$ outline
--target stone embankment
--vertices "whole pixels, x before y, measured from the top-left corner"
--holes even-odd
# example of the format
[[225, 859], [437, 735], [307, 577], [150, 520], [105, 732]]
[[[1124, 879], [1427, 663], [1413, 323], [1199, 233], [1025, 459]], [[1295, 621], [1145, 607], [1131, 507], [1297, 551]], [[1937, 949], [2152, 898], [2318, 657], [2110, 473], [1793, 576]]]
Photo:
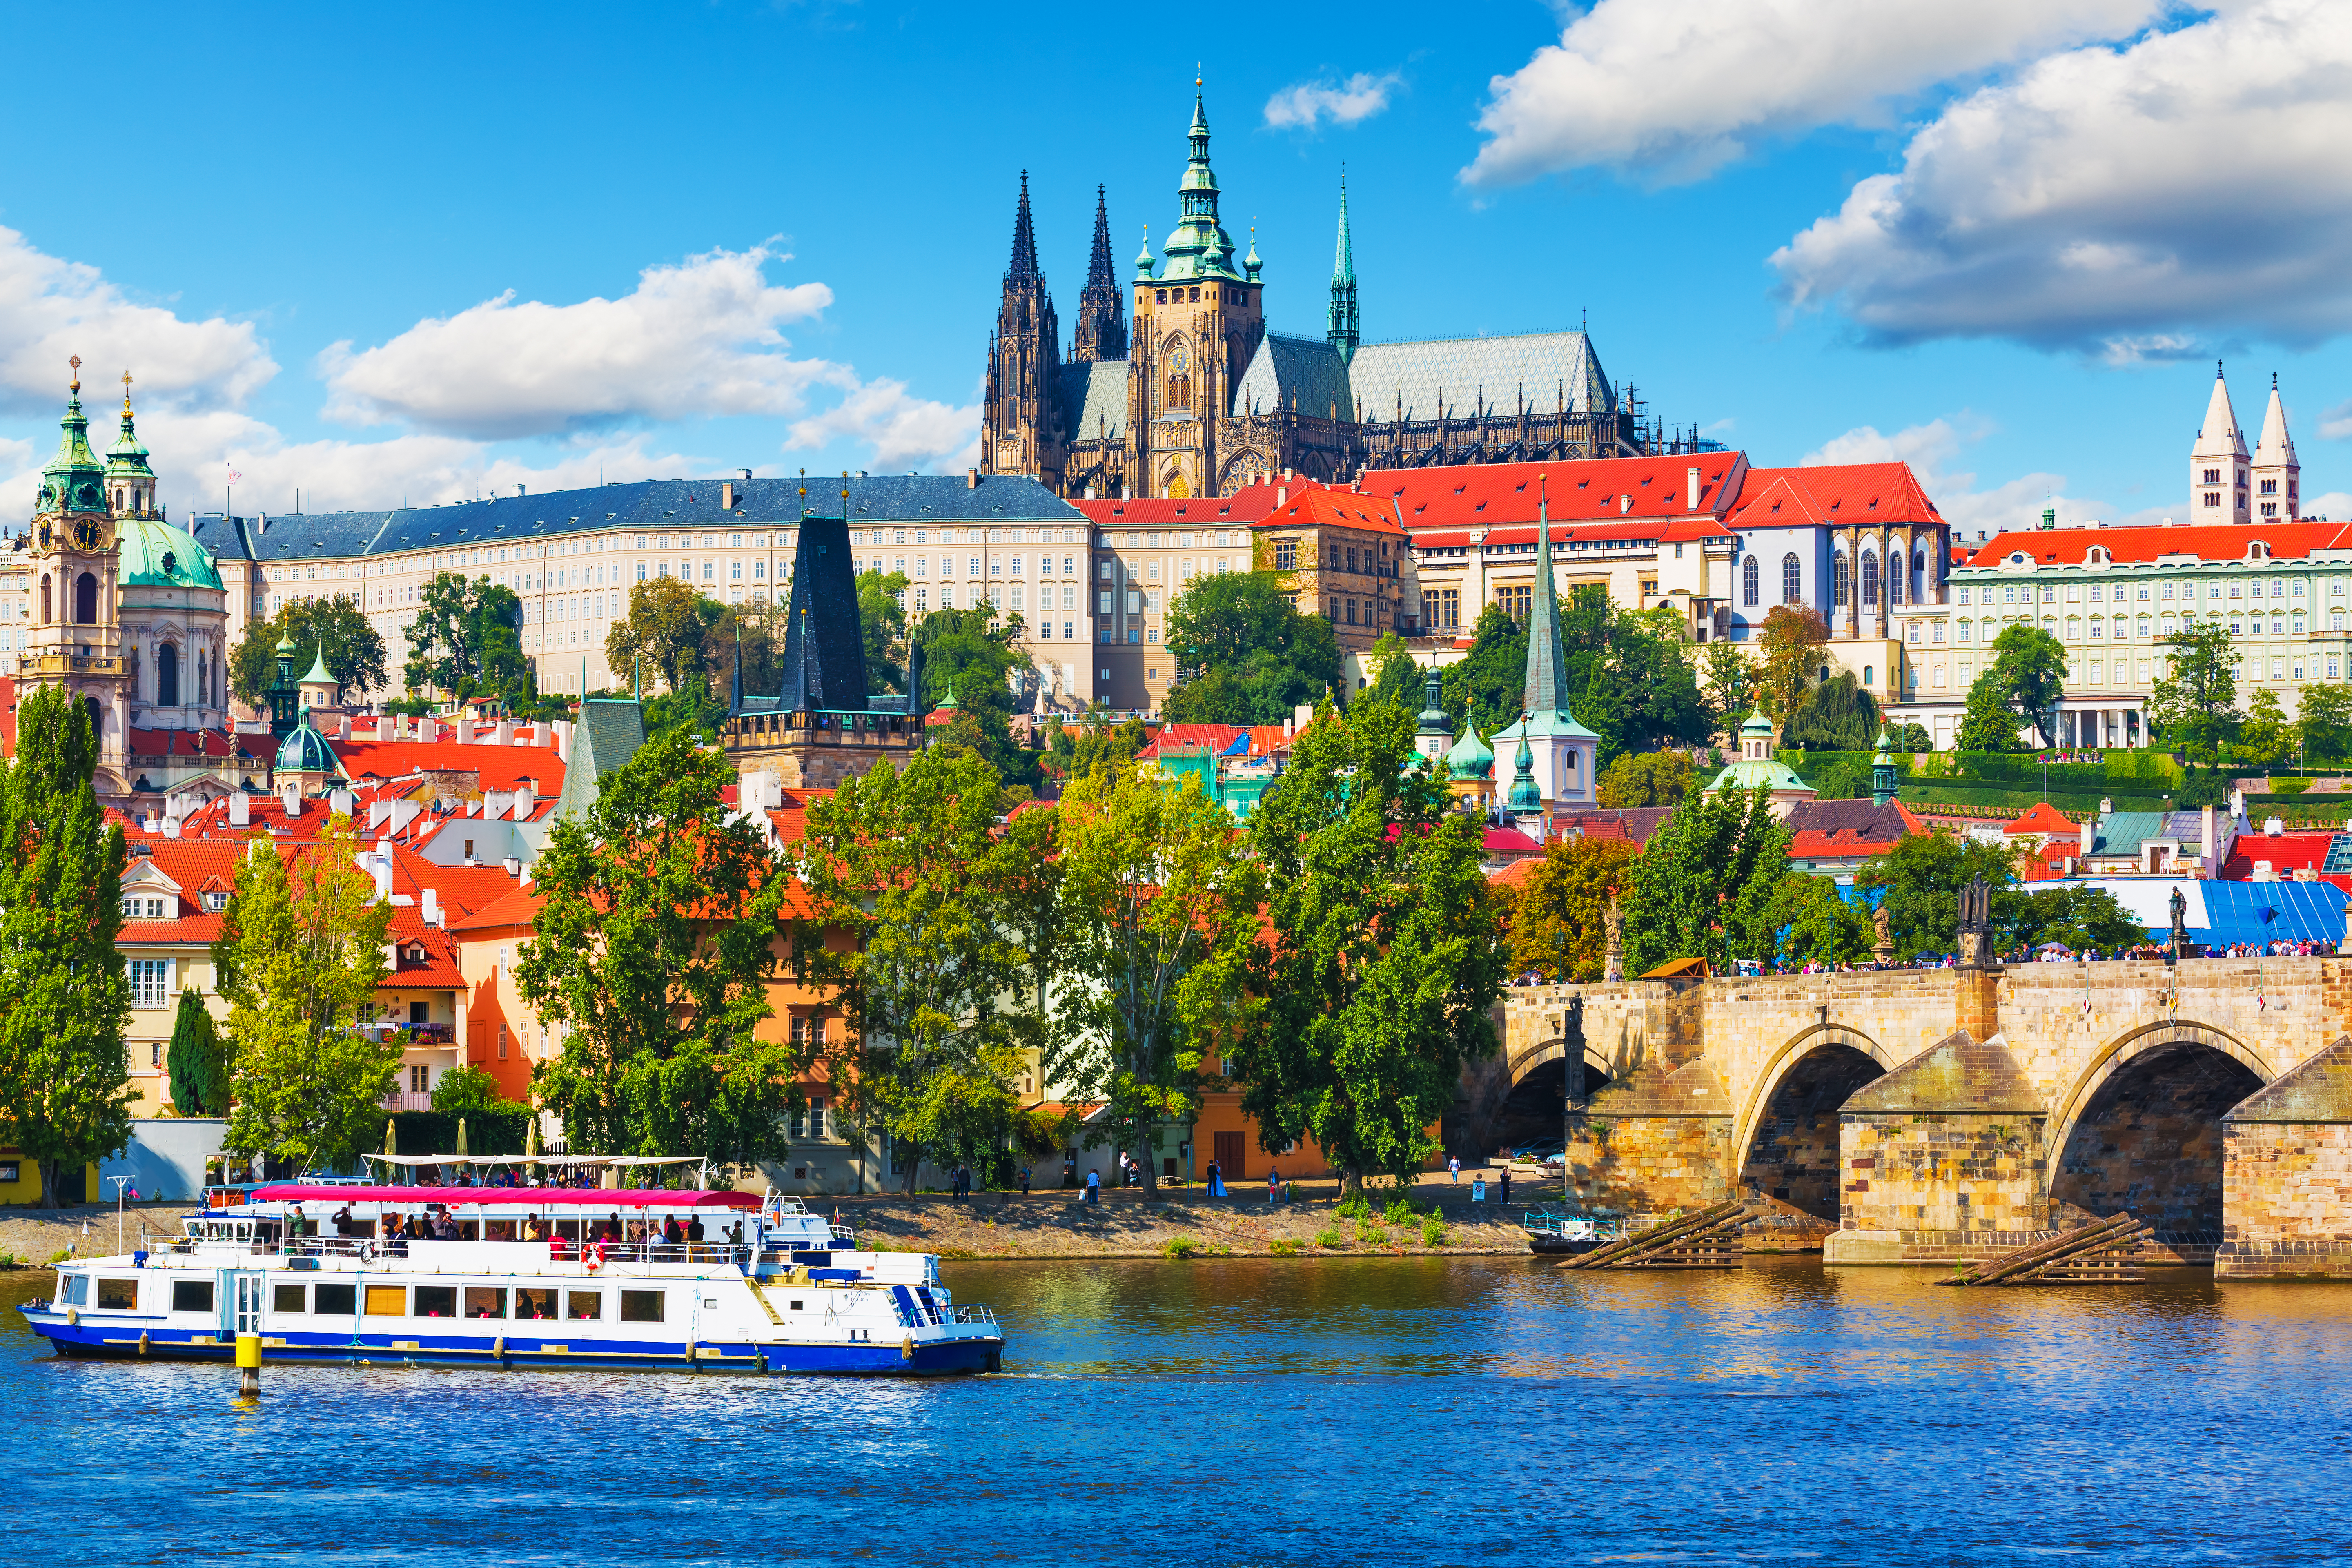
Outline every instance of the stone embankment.
[[[11, 1258], [15, 1267], [42, 1268], [68, 1247], [84, 1256], [110, 1256], [118, 1252], [116, 1211], [90, 1205], [69, 1210], [0, 1209], [0, 1254]], [[189, 1211], [186, 1205], [126, 1207], [121, 1223], [122, 1249], [139, 1248], [141, 1235], [180, 1235], [182, 1217]]]

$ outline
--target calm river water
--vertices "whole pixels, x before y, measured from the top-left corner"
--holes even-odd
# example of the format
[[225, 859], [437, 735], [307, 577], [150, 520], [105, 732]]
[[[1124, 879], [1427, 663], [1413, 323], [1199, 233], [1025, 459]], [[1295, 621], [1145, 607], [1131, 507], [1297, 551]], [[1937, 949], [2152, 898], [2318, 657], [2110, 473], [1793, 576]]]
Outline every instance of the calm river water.
[[[0, 1325], [1, 1532], [10, 1560], [140, 1564], [176, 1558], [370, 1563], [2316, 1563], [2352, 1559], [2352, 1287], [2229, 1286], [2199, 1272], [2138, 1288], [1959, 1291], [1927, 1288], [1927, 1274], [1773, 1263], [1736, 1273], [1571, 1276], [1531, 1259], [947, 1265], [958, 1299], [993, 1303], [1009, 1330], [1003, 1375], [924, 1384], [698, 1375], [270, 1367], [259, 1408], [239, 1407], [227, 1367], [72, 1363], [49, 1357], [11, 1309]], [[47, 1275], [0, 1282], [5, 1305], [47, 1290]]]

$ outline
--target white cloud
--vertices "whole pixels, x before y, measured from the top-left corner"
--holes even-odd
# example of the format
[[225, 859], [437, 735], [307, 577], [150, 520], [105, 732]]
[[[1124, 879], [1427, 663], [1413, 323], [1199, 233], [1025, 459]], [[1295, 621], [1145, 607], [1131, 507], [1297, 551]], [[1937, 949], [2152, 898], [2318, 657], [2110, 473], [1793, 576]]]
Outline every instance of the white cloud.
[[2293, 342], [2313, 342], [2352, 327], [2352, 11], [2335, 0], [2224, 0], [2204, 18], [2121, 48], [2086, 47], [2056, 54], [1953, 105], [1910, 139], [1901, 172], [1862, 179], [1837, 212], [1822, 217], [1772, 256], [1786, 300], [1799, 308], [1837, 308], [1875, 342], [1984, 336], [2087, 352], [2120, 363], [2187, 351], [2197, 332], [2249, 333]]
[[239, 406], [278, 372], [252, 323], [219, 317], [184, 321], [164, 305], [136, 301], [93, 267], [41, 253], [17, 231], [0, 226], [0, 408], [52, 411], [61, 406], [72, 372], [68, 360], [79, 354], [89, 401], [100, 405], [120, 390], [114, 380], [129, 368], [141, 406]]
[[1544, 47], [1519, 71], [1493, 79], [1479, 127], [1488, 139], [1463, 177], [1473, 184], [1496, 185], [1583, 166], [1608, 165], [1663, 184], [1696, 179], [1745, 154], [1757, 141], [1796, 135], [1825, 124], [1884, 124], [1901, 101], [1930, 88], [2081, 42], [2127, 36], [2166, 8], [2166, 0], [1601, 0], [1588, 10], [1571, 14], [1559, 45]]
[[630, 295], [562, 305], [517, 300], [511, 291], [446, 318], [429, 318], [383, 344], [354, 353], [346, 340], [320, 354], [318, 367], [331, 387], [327, 416], [362, 425], [399, 421], [424, 430], [489, 439], [608, 427], [617, 423], [716, 415], [795, 415], [814, 388], [856, 386], [847, 368], [815, 359], [793, 359], [779, 326], [816, 315], [833, 301], [832, 290], [820, 281], [781, 287], [767, 280], [765, 267], [792, 259], [764, 245], [737, 253], [722, 249], [645, 269]]
[[2352, 521], [2352, 492], [2332, 491], [2321, 495], [2306, 497], [2304, 502], [2306, 515], [2336, 521]]
[[828, 412], [793, 423], [784, 443], [784, 450], [816, 448], [844, 437], [874, 445], [874, 468], [883, 471], [934, 466], [948, 471], [977, 463], [982, 407], [976, 404], [960, 407], [908, 395], [903, 383], [885, 378], [864, 384]]
[[[2043, 509], [2055, 509], [2061, 526], [2101, 520], [2109, 523], [2152, 523], [2164, 520], [2162, 507], [2123, 512], [2106, 502], [2064, 495], [2065, 475], [2033, 471], [1980, 491], [1975, 473], [1957, 467], [1964, 449], [1991, 433], [1991, 424], [1965, 413], [1885, 434], [1870, 426], [1857, 426], [1832, 438], [1800, 460], [1801, 467], [1904, 461], [1907, 463], [1954, 531], [1957, 542], [1970, 543], [2004, 531], [2038, 527]], [[2185, 515], [2185, 500], [2172, 513]]]
[[2352, 437], [2352, 401], [2347, 401], [2326, 410], [2317, 427], [2318, 433], [2324, 439], [2337, 440]]
[[1272, 94], [1264, 109], [1264, 123], [1268, 129], [1314, 129], [1326, 118], [1336, 125], [1351, 126], [1383, 111], [1389, 105], [1391, 94], [1402, 83], [1402, 72], [1391, 71], [1379, 76], [1359, 72], [1339, 82], [1325, 79], [1294, 84]]

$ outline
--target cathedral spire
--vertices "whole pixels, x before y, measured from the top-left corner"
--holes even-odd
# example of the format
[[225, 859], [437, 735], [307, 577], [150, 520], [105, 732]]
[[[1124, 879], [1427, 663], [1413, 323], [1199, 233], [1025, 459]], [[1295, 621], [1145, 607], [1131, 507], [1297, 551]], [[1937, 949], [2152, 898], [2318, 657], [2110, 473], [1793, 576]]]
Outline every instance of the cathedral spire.
[[1036, 253], [1026, 174], [1024, 169], [1021, 174], [1021, 182], [1013, 241], [1011, 259], [1006, 278], [1008, 287], [1018, 281], [1036, 279], [1040, 274]]
[[1345, 363], [1350, 362], [1360, 340], [1360, 319], [1343, 164], [1340, 184], [1339, 220], [1328, 318], [1328, 341]]
[[1128, 353], [1128, 334], [1124, 315], [1124, 289], [1117, 276], [1111, 247], [1105, 186], [1097, 184], [1097, 206], [1087, 279], [1080, 297], [1072, 343], [1071, 360], [1076, 363], [1124, 360]]
[[1539, 474], [1538, 531], [1538, 552], [1528, 636], [1524, 708], [1528, 715], [1540, 718], [1570, 712], [1568, 676], [1563, 653], [1559, 611], [1556, 594], [1548, 514], [1548, 495], [1543, 476]]
[[1164, 247], [1167, 264], [1164, 276], [1167, 281], [1209, 279], [1247, 281], [1233, 267], [1234, 246], [1222, 226], [1218, 208], [1219, 188], [1210, 163], [1210, 132], [1197, 78], [1195, 111], [1188, 130], [1189, 153], [1187, 167], [1180, 187], [1180, 220]]

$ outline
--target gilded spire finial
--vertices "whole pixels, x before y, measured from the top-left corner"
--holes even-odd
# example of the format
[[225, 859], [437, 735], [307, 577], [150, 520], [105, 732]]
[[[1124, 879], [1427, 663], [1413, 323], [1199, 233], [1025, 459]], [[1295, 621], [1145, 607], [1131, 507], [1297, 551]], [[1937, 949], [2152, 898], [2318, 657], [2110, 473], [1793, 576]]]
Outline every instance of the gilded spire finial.
[[124, 387], [124, 411], [127, 416], [131, 414], [131, 408], [130, 389], [133, 379], [131, 374], [126, 369], [121, 377], [121, 381]]
[[70, 384], [70, 390], [77, 395], [80, 389], [79, 372], [81, 363], [81, 358], [78, 354], [70, 357], [69, 362], [73, 371], [73, 374]]

